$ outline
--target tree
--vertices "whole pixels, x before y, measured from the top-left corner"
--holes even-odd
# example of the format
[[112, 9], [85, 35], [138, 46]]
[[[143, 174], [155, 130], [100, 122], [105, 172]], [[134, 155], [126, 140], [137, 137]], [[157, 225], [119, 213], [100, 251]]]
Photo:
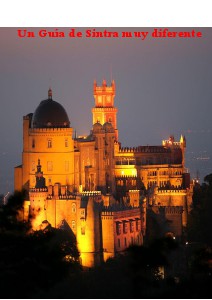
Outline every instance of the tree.
[[210, 175], [205, 176], [203, 185], [196, 184], [194, 188], [193, 203], [193, 208], [190, 214], [188, 221], [188, 231], [187, 254], [188, 262], [189, 266], [192, 276], [201, 276], [201, 281], [205, 282], [211, 277], [212, 267], [212, 230], [211, 232], [212, 224], [212, 174], [208, 174]]
[[195, 184], [194, 188], [193, 201], [193, 208], [189, 216], [188, 223], [188, 241], [191, 242], [212, 247], [212, 230], [211, 232], [212, 224], [212, 217], [211, 219], [212, 211], [212, 174], [208, 174], [210, 175], [205, 176], [203, 185]]
[[0, 208], [0, 289], [2, 298], [36, 298], [36, 295], [51, 288], [71, 273], [80, 268], [79, 259], [79, 253], [76, 244], [76, 239], [73, 233], [65, 230], [52, 228], [50, 225], [44, 230], [32, 232], [29, 224], [18, 221], [18, 211], [22, 208], [24, 197], [23, 193], [16, 193], [8, 199], [8, 203]]

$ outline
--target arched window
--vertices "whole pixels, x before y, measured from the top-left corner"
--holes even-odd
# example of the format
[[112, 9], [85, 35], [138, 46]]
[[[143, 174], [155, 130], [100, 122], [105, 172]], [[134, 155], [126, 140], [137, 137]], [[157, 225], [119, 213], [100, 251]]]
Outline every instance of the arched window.
[[130, 224], [130, 232], [134, 232], [134, 223], [131, 219]]
[[126, 222], [124, 222], [124, 233], [127, 233], [128, 231], [128, 223]]
[[74, 202], [72, 205], [72, 213], [76, 213], [76, 204]]
[[52, 139], [48, 139], [47, 142], [47, 146], [48, 148], [52, 148]]
[[122, 223], [118, 222], [116, 224], [116, 231], [117, 235], [120, 235], [121, 233], [121, 224]]
[[72, 220], [72, 229], [75, 230], [76, 228], [76, 224], [75, 220]]

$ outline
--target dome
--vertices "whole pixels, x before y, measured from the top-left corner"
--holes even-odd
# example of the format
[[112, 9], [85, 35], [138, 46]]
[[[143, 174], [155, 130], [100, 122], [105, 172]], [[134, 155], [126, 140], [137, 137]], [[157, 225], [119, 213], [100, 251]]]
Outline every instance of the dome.
[[111, 122], [106, 122], [105, 124], [104, 122], [103, 129], [106, 131], [113, 131], [114, 130], [113, 126]]
[[52, 91], [53, 90], [49, 89], [48, 94], [48, 99], [41, 101], [34, 113], [32, 119], [31, 127], [34, 128], [52, 128], [54, 127], [59, 128], [63, 128], [70, 127], [70, 122], [67, 114], [65, 110], [62, 105], [52, 99]]
[[102, 125], [98, 122], [94, 124], [93, 127], [93, 131], [98, 131], [102, 130], [103, 126], [102, 128]]

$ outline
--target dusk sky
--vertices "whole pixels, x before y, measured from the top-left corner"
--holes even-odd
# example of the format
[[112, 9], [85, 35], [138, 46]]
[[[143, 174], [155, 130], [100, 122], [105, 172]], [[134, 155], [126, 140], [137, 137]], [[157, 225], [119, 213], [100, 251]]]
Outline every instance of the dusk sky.
[[[198, 170], [201, 178], [212, 172], [212, 123], [211, 119], [212, 101], [212, 28], [167, 28], [171, 31], [202, 31], [202, 38], [152, 38], [151, 34], [154, 28], [95, 28], [97, 32], [106, 30], [120, 33], [118, 38], [91, 38], [85, 37], [85, 31], [90, 28], [77, 28], [84, 36], [80, 38], [72, 38], [68, 37], [71, 27], [59, 28], [60, 32], [65, 32], [66, 38], [42, 38], [36, 35], [39, 30], [55, 31], [55, 28], [40, 28], [30, 28], [26, 30], [35, 32], [36, 38], [20, 38], [17, 34], [17, 28], [0, 28], [1, 45], [0, 50], [0, 97], [1, 101], [0, 120], [0, 193], [13, 192], [13, 168], [21, 163], [22, 143], [22, 130], [23, 116], [29, 113], [33, 113], [41, 101], [47, 98], [47, 92], [51, 85], [53, 92], [53, 99], [63, 105], [69, 116], [72, 126], [80, 136], [89, 134], [92, 124], [91, 110], [94, 104], [93, 93], [93, 82], [96, 78], [98, 86], [102, 84], [102, 80], [106, 79], [108, 86], [114, 78], [116, 85], [116, 92], [115, 105], [118, 109], [118, 119], [119, 139], [123, 146], [160, 145], [163, 139], [168, 139], [169, 135], [174, 135], [175, 140], [179, 140], [181, 134], [185, 135], [187, 142], [187, 148], [186, 165], [191, 173], [191, 177], [195, 177]], [[121, 31], [136, 32], [144, 31], [149, 33], [145, 40], [138, 38], [121, 38]]]

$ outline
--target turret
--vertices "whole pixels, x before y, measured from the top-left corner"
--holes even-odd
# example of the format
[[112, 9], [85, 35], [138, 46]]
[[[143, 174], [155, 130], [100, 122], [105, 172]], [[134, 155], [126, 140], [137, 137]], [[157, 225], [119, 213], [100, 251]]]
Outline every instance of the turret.
[[83, 266], [92, 267], [99, 264], [100, 258], [99, 254], [101, 249], [100, 240], [100, 213], [98, 210], [98, 204], [95, 203], [95, 196], [84, 196], [81, 201], [82, 201], [81, 205], [86, 207], [86, 211], [85, 215], [84, 224], [80, 224], [84, 226], [83, 232], [80, 226], [77, 227], [78, 247], [80, 252]]
[[48, 189], [45, 185], [45, 178], [43, 177], [43, 173], [41, 169], [42, 167], [40, 163], [40, 160], [38, 160], [37, 171], [35, 174], [36, 179], [36, 183], [35, 188], [33, 188], [29, 190], [30, 205], [30, 213], [32, 217], [32, 228], [35, 230], [39, 230], [42, 223], [47, 218], [46, 213], [46, 208], [45, 206], [48, 193]]
[[45, 178], [43, 176], [43, 172], [41, 170], [40, 159], [38, 159], [37, 172], [35, 173], [36, 179], [36, 183], [35, 188], [46, 188], [45, 182]]
[[185, 166], [185, 152], [186, 144], [186, 140], [185, 135], [184, 137], [181, 133], [180, 142], [180, 147], [182, 151], [182, 161], [183, 169]]
[[180, 143], [185, 149], [186, 147], [186, 139], [184, 135], [183, 137], [182, 133], [180, 139]]
[[93, 124], [97, 123], [98, 122], [102, 125], [106, 123], [106, 122], [110, 122], [115, 130], [115, 135], [117, 142], [118, 140], [117, 118], [117, 113], [118, 109], [114, 107], [115, 89], [115, 81], [113, 80], [111, 84], [111, 86], [107, 86], [107, 83], [105, 79], [104, 79], [102, 83], [102, 86], [97, 86], [97, 83], [95, 79], [94, 82], [94, 97], [95, 105], [93, 109], [92, 108], [93, 120]]

